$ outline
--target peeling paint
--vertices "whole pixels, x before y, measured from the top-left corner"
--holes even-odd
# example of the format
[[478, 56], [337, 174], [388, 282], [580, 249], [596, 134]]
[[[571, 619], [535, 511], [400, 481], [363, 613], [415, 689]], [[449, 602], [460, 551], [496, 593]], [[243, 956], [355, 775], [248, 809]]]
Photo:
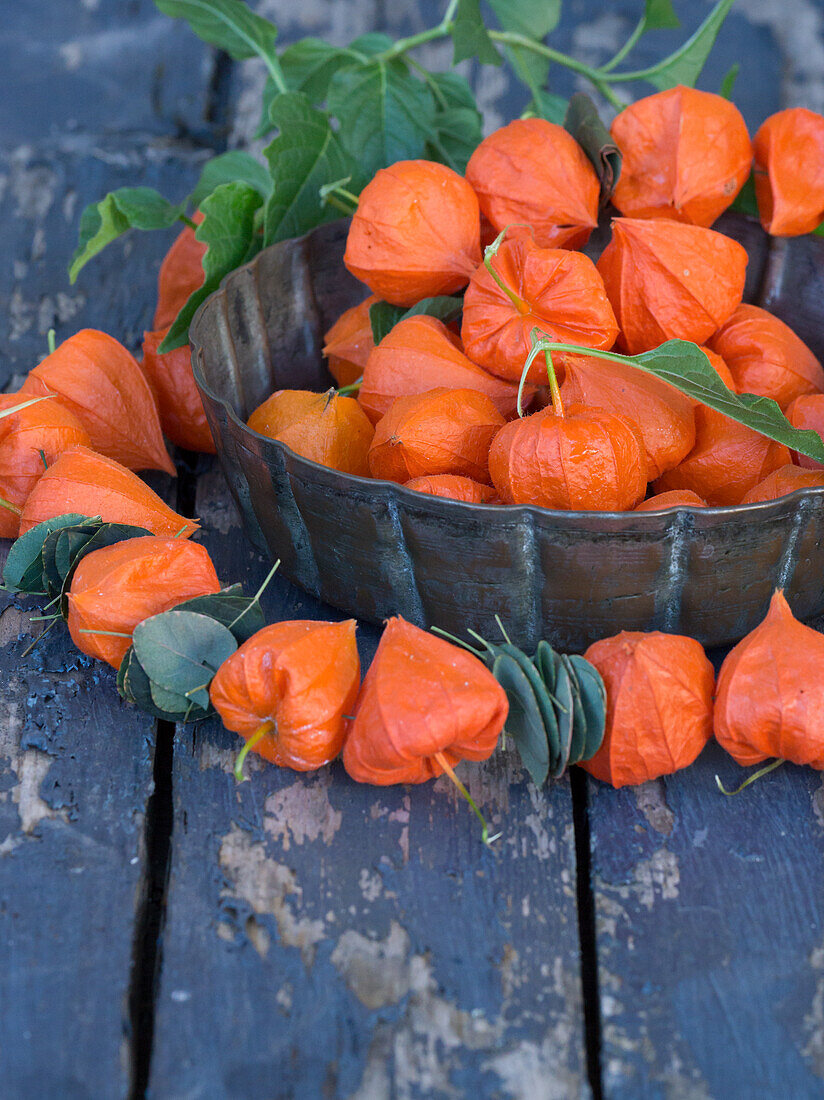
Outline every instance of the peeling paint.
[[638, 808], [643, 814], [650, 826], [662, 835], [671, 836], [674, 824], [675, 816], [668, 806], [666, 800], [666, 789], [663, 780], [657, 779], [639, 785], [633, 788], [633, 792]]
[[428, 979], [428, 970], [423, 956], [409, 957], [410, 942], [408, 934], [394, 919], [384, 940], [372, 940], [354, 930], [344, 931], [331, 955], [331, 961], [343, 978], [351, 992], [369, 1009], [376, 1009], [399, 1003], [412, 989], [425, 989]]
[[328, 793], [331, 783], [330, 769], [326, 768], [315, 773], [315, 781], [300, 780], [266, 798], [264, 828], [276, 840], [280, 840], [284, 851], [288, 851], [292, 842], [298, 845], [321, 838], [327, 846], [341, 826], [342, 814], [331, 806]]
[[815, 991], [809, 1012], [804, 1015], [803, 1027], [807, 1040], [802, 1052], [809, 1061], [813, 1072], [819, 1077], [824, 1078], [824, 945], [813, 950], [810, 959], [810, 966], [816, 974], [816, 984]]

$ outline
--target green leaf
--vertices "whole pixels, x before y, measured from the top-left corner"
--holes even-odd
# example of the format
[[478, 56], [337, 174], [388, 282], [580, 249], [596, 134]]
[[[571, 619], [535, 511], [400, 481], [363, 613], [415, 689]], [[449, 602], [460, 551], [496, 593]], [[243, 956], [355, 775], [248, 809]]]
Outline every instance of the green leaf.
[[533, 347], [525, 365], [525, 370], [543, 350], [571, 351], [604, 359], [626, 362], [668, 383], [689, 396], [763, 435], [824, 464], [824, 442], [816, 431], [793, 428], [774, 400], [749, 394], [735, 394], [726, 387], [710, 364], [706, 355], [696, 344], [681, 340], [669, 340], [658, 348], [635, 356], [623, 355], [538, 339], [538, 330], [533, 330]]
[[85, 521], [88, 517], [72, 512], [45, 520], [17, 538], [11, 546], [3, 571], [3, 581], [6, 587], [15, 591], [32, 595], [47, 595], [47, 590], [43, 574], [43, 563], [42, 552], [44, 543], [48, 535], [53, 531]]
[[[63, 577], [60, 585], [55, 587], [55, 591], [60, 593], [60, 611], [64, 618], [68, 618], [68, 595], [76, 568], [84, 557], [96, 550], [135, 538], [151, 536], [152, 532], [139, 526], [116, 523], [103, 523], [94, 528], [87, 525], [76, 528], [70, 528], [59, 533], [60, 540], [56, 548], [55, 559], [57, 567], [54, 572], [56, 576]], [[44, 547], [44, 564], [48, 569], [47, 551]], [[70, 538], [77, 531], [77, 538]]]
[[586, 742], [579, 760], [587, 760], [592, 758], [600, 747], [605, 733], [606, 711], [606, 689], [600, 674], [596, 668], [582, 656], [573, 653], [568, 659], [575, 674], [586, 719]]
[[237, 650], [237, 642], [227, 627], [207, 616], [188, 611], [171, 610], [154, 616], [137, 625], [133, 633], [133, 643], [136, 656], [145, 673], [153, 683], [166, 690], [188, 698], [204, 710], [209, 708], [208, 686], [218, 667]]
[[412, 316], [429, 315], [448, 323], [460, 314], [463, 307], [463, 301], [460, 297], [439, 296], [424, 299], [407, 309], [402, 306], [395, 306], [383, 301], [375, 303], [368, 309], [374, 344], [378, 344], [399, 321]]
[[560, 745], [558, 758], [550, 770], [552, 778], [561, 778], [569, 763], [572, 743], [574, 716], [574, 707], [573, 690], [568, 670], [561, 659], [556, 670], [555, 694], [558, 712], [559, 741]]
[[462, 108], [450, 108], [436, 114], [433, 121], [433, 134], [427, 144], [426, 152], [430, 154], [432, 159], [440, 161], [460, 174], [465, 172], [469, 159], [482, 139], [482, 123], [480, 114], [474, 109]]
[[365, 179], [370, 179], [380, 169], [401, 160], [421, 158], [433, 130], [435, 109], [432, 93], [420, 80], [412, 76], [405, 61], [396, 59], [349, 66], [338, 71], [331, 82], [326, 106], [339, 122], [338, 137], [343, 148], [358, 166]]
[[200, 208], [204, 217], [196, 231], [196, 238], [208, 246], [202, 262], [205, 276], [203, 285], [192, 294], [172, 325], [159, 350], [165, 353], [188, 343], [188, 329], [196, 309], [219, 285], [223, 277], [246, 261], [260, 246], [254, 234], [255, 214], [263, 201], [260, 194], [246, 183], [236, 182], [219, 185], [202, 203]]
[[619, 179], [622, 161], [621, 153], [601, 119], [593, 102], [588, 96], [582, 93], [576, 93], [571, 97], [564, 121], [564, 127], [576, 140], [583, 149], [595, 169], [601, 185], [601, 202], [605, 204], [609, 199]]
[[189, 611], [209, 616], [225, 626], [232, 632], [239, 645], [265, 626], [265, 619], [257, 597], [247, 597], [243, 595], [241, 584], [234, 584], [217, 593], [195, 597], [175, 606], [174, 611]]
[[617, 80], [640, 79], [646, 80], [660, 90], [666, 90], [681, 84], [691, 87], [695, 85], [714, 43], [718, 33], [732, 5], [733, 0], [720, 0], [697, 30], [679, 49], [650, 68], [635, 73], [611, 75], [609, 82], [613, 83]]
[[289, 90], [303, 93], [312, 105], [321, 103], [326, 97], [330, 81], [337, 70], [344, 65], [351, 63], [353, 56], [352, 49], [336, 47], [325, 41], [311, 37], [306, 37], [286, 48], [280, 56], [281, 68]]
[[272, 58], [278, 30], [275, 25], [253, 12], [248, 5], [240, 0], [155, 0], [156, 7], [168, 16], [185, 20], [198, 37], [224, 51], [237, 61], [258, 56], [268, 60]]
[[672, 6], [671, 0], [646, 0], [644, 18], [644, 32], [656, 29], [677, 29], [681, 24]]
[[189, 202], [196, 208], [218, 187], [226, 183], [239, 182], [247, 184], [254, 189], [264, 198], [268, 198], [272, 190], [272, 180], [266, 167], [248, 153], [237, 150], [232, 150], [214, 157], [205, 164], [195, 189], [189, 197]]
[[725, 98], [731, 100], [735, 83], [740, 71], [740, 63], [736, 62], [731, 67], [726, 74], [723, 79], [718, 93]]
[[306, 97], [299, 93], [285, 93], [273, 101], [270, 116], [281, 132], [264, 150], [274, 182], [274, 190], [266, 206], [264, 222], [264, 242], [266, 246], [277, 241], [299, 236], [315, 226], [340, 216], [331, 206], [322, 204], [320, 187], [340, 179], [353, 171], [352, 165], [343, 152], [327, 117], [323, 112], [312, 107]]
[[539, 89], [533, 92], [533, 97], [522, 117], [541, 117], [557, 125], [564, 125], [569, 103], [567, 99], [562, 96]]
[[546, 731], [539, 707], [532, 688], [522, 669], [512, 656], [502, 653], [495, 658], [492, 670], [494, 676], [506, 693], [510, 705], [505, 727], [517, 747], [522, 763], [536, 786], [540, 788], [546, 782], [549, 766], [549, 752]]
[[182, 716], [179, 711], [162, 709], [155, 701], [153, 689], [158, 690], [148, 677], [137, 659], [132, 645], [122, 660], [117, 677], [118, 691], [123, 698], [145, 712], [157, 718], [171, 722], [192, 721], [200, 721], [214, 713], [213, 708], [204, 709], [193, 705]]
[[109, 244], [130, 229], [151, 230], [168, 228], [176, 222], [184, 212], [185, 204], [172, 205], [154, 189], [147, 187], [121, 188], [109, 193], [101, 200], [86, 207], [81, 216], [78, 245], [74, 253], [69, 270], [70, 283], [74, 283], [82, 267]]
[[751, 173], [731, 205], [730, 209], [735, 210], [757, 219], [759, 218], [759, 213], [755, 189], [755, 184], [754, 175]]
[[571, 663], [570, 657], [562, 654], [561, 659], [564, 669], [568, 675], [572, 693], [573, 707], [573, 718], [568, 765], [577, 763], [583, 757], [587, 739], [587, 722], [580, 689], [574, 667]]
[[[504, 31], [516, 33], [540, 42], [558, 25], [561, 9], [561, 0], [488, 0]], [[516, 47], [507, 47], [506, 52], [511, 64], [520, 78], [528, 85], [534, 96], [546, 81], [549, 68], [548, 60], [532, 51]]]
[[484, 25], [480, 9], [480, 0], [459, 0], [451, 28], [451, 34], [454, 46], [453, 65], [462, 61], [477, 58], [479, 63], [500, 66], [502, 60]]

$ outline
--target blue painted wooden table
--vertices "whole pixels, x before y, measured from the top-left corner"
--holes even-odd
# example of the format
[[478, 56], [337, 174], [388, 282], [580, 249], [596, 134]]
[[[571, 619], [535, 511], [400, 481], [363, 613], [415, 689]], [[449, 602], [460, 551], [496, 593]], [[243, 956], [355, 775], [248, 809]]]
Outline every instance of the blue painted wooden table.
[[[464, 774], [503, 839], [492, 852], [481, 849], [473, 820], [442, 781], [420, 788], [376, 789], [353, 784], [338, 765], [303, 776], [251, 762], [251, 782], [237, 788], [230, 773], [237, 741], [215, 722], [176, 730], [121, 705], [110, 670], [80, 657], [57, 631], [25, 656], [34, 631], [26, 609], [2, 597], [0, 618], [0, 1094], [5, 1099], [110, 1097], [379, 1100], [454, 1097], [537, 1100], [584, 1096], [678, 1098], [820, 1097], [824, 1092], [824, 784], [819, 773], [788, 767], [732, 802], [716, 793], [713, 774], [734, 783], [739, 770], [711, 746], [691, 770], [619, 793], [577, 774], [544, 792], [535, 791], [506, 752]], [[65, 275], [81, 207], [113, 187], [147, 182], [174, 198], [188, 192], [206, 155], [251, 134], [259, 74], [209, 51], [145, 0], [36, 0], [4, 11], [0, 50], [6, 86], [0, 109], [0, 222], [5, 255], [0, 266], [2, 380], [7, 389], [45, 352], [46, 333], [97, 325], [135, 348], [151, 319], [157, 267], [168, 241], [135, 236], [102, 254], [71, 289]], [[752, 127], [783, 102], [824, 108], [823, 6], [810, 0], [743, 0], [725, 28], [702, 83], [714, 90], [734, 59], [745, 60], [736, 95]], [[197, 515], [221, 577], [255, 589], [268, 567], [244, 542], [217, 465], [179, 455], [179, 478], [152, 482], [180, 511]], [[281, 24], [284, 39], [308, 32], [344, 40], [371, 28], [410, 34], [435, 21], [439, 4], [366, 0], [295, 4], [269, 0], [258, 5]], [[560, 47], [599, 62], [627, 35], [640, 3], [571, 2], [556, 38]], [[275, 581], [265, 600], [270, 619], [336, 615], [283, 581]], [[491, 127], [521, 108], [503, 74], [486, 70], [479, 88]], [[639, 66], [673, 44], [677, 33], [662, 32], [640, 46]], [[680, 3], [685, 26], [697, 24], [706, 5]], [[364, 664], [375, 650], [377, 630], [360, 629]], [[574, 85], [560, 72], [553, 89], [567, 94]]]

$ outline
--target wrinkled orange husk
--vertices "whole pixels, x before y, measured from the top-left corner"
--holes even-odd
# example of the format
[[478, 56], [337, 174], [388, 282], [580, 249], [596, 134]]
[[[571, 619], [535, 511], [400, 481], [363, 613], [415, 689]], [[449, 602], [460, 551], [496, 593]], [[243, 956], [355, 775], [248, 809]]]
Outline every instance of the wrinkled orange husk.
[[695, 425], [693, 404], [690, 399], [666, 383], [626, 363], [605, 361], [591, 357], [569, 356], [566, 362], [566, 374], [561, 393], [564, 404], [578, 404], [620, 414], [638, 426], [646, 457], [648, 479], [653, 480], [682, 461], [695, 444]]
[[720, 95], [682, 86], [678, 86], [637, 100], [617, 115], [611, 126], [611, 135], [621, 151], [623, 159], [620, 176], [611, 201], [623, 215], [638, 218], [664, 217], [708, 228], [732, 202], [749, 176], [752, 157], [750, 139], [744, 119], [735, 105]]
[[516, 120], [497, 130], [482, 141], [469, 160], [465, 176], [476, 192], [482, 213], [493, 229], [492, 239], [507, 226], [525, 222], [534, 229], [536, 243], [545, 248], [582, 248], [598, 223], [599, 182], [592, 166], [582, 148], [563, 127], [538, 118]]
[[719, 673], [714, 718], [714, 734], [719, 743], [739, 764], [746, 766], [758, 764], [771, 757], [781, 758], [820, 770], [824, 769], [824, 636], [795, 619], [781, 591], [775, 591], [765, 620], [732, 649], [725, 659]]
[[773, 398], [784, 408], [800, 395], [824, 392], [824, 372], [818, 360], [804, 342], [783, 322], [762, 308], [742, 303], [710, 341], [711, 347], [723, 358], [734, 378], [739, 392], [756, 394]]
[[647, 220], [618, 218], [613, 220], [613, 237], [596, 264], [622, 333], [619, 343], [633, 355], [652, 349], [670, 339], [683, 339], [702, 344], [729, 318], [742, 299], [748, 255], [740, 244], [715, 231], [662, 218]]
[[405, 483], [405, 488], [444, 498], [477, 504], [498, 503], [497, 494], [492, 487], [460, 475], [440, 474], [413, 478]]
[[206, 417], [201, 397], [194, 380], [191, 363], [191, 352], [188, 344], [162, 355], [157, 350], [169, 329], [144, 333], [142, 367], [155, 396], [163, 432], [171, 442], [182, 448], [197, 452], [215, 454], [216, 450]]
[[745, 504], [774, 500], [790, 494], [800, 489], [824, 487], [824, 470], [808, 470], [792, 464], [788, 464], [774, 471], [745, 494], [740, 503]]
[[374, 344], [369, 314], [369, 308], [380, 300], [376, 295], [369, 295], [362, 303], [345, 311], [326, 333], [323, 354], [327, 361], [327, 365], [338, 386], [342, 387], [351, 385], [361, 377]]
[[68, 598], [69, 607], [68, 626], [74, 644], [83, 652], [119, 668], [132, 640], [88, 631], [113, 631], [130, 635], [140, 622], [194, 597], [218, 592], [221, 586], [206, 548], [187, 540], [165, 537], [147, 536], [128, 540], [92, 552], [82, 558], [73, 577]]
[[[501, 279], [523, 304], [518, 308], [496, 283], [483, 263], [474, 274], [465, 295], [461, 336], [466, 354], [493, 374], [519, 381], [531, 346], [531, 333], [536, 326], [552, 340], [605, 350], [612, 347], [618, 333], [615, 317], [606, 296], [603, 283], [592, 261], [581, 253], [538, 247], [529, 237], [517, 237], [503, 243], [491, 262]], [[542, 355], [533, 364], [527, 377], [530, 382], [546, 382], [546, 367]]]
[[30, 372], [20, 392], [36, 394], [54, 393], [82, 424], [91, 438], [91, 446], [100, 453], [132, 469], [160, 469], [173, 475], [177, 472], [165, 447], [156, 403], [150, 385], [133, 356], [114, 338], [98, 330], [85, 329], [68, 338]]
[[627, 419], [601, 410], [571, 405], [560, 418], [549, 408], [506, 425], [493, 440], [489, 455], [489, 468], [492, 481], [503, 502], [509, 504], [531, 504], [551, 509], [605, 511], [624, 511], [632, 509], [645, 495], [647, 484], [646, 460], [636, 427]]
[[622, 632], [616, 636], [596, 642], [587, 649], [583, 656], [597, 668], [604, 680], [607, 694], [607, 713], [604, 739], [598, 753], [580, 765], [593, 776], [616, 787], [639, 784], [677, 771], [689, 765], [697, 758], [712, 735], [714, 671], [700, 644], [692, 638], [656, 632]]
[[[785, 415], [792, 425], [797, 428], [816, 431], [824, 441], [824, 393], [798, 396], [785, 410]], [[821, 470], [824, 466], [808, 456], [792, 451], [792, 461], [804, 469]]]
[[[706, 345], [702, 345], [701, 349], [707, 357], [711, 365], [727, 388], [734, 393], [739, 392], [734, 378], [729, 368], [723, 358], [716, 352]], [[689, 398], [694, 407], [701, 403], [695, 399]]]
[[358, 697], [354, 718], [343, 751], [344, 768], [355, 781], [380, 785], [427, 782], [444, 771], [433, 755], [442, 753], [451, 767], [463, 759], [478, 761], [487, 759], [493, 752], [508, 715], [507, 696], [484, 664], [471, 654], [397, 617], [389, 620]]
[[[202, 260], [207, 248], [206, 244], [197, 241], [194, 230], [187, 226], [177, 237], [164, 258], [158, 275], [158, 300], [152, 328], [158, 330], [170, 327], [189, 297], [204, 283]], [[203, 216], [198, 210], [192, 218], [198, 224], [203, 220]]]
[[[505, 418], [514, 415], [517, 405], [517, 386], [490, 374], [470, 360], [456, 344], [456, 340], [442, 322], [430, 316], [414, 316], [399, 322], [371, 353], [364, 370], [358, 401], [374, 424], [387, 413], [395, 399], [425, 392], [434, 388], [471, 389], [486, 394]], [[525, 408], [534, 394], [534, 389], [526, 387], [523, 399]]]
[[[76, 417], [55, 398], [49, 398], [0, 419], [0, 497], [21, 509], [40, 477], [62, 452], [74, 446], [89, 444], [89, 436]], [[15, 538], [19, 532], [19, 514], [3, 507], [0, 511], [0, 537]], [[32, 399], [28, 394], [2, 394], [0, 398], [0, 412]]]
[[379, 171], [362, 192], [348, 234], [344, 263], [350, 272], [365, 283], [374, 294], [392, 304], [409, 307], [425, 297], [454, 294], [465, 286], [480, 260], [480, 217], [477, 197], [465, 179], [446, 166], [423, 160], [401, 161]]
[[790, 237], [812, 232], [824, 218], [824, 116], [804, 108], [790, 108], [770, 116], [759, 129], [753, 142], [755, 190], [762, 225], [767, 232], [776, 236]]
[[703, 508], [707, 507], [706, 501], [690, 490], [672, 490], [672, 491], [655, 494], [636, 506], [635, 511], [652, 511], [667, 510], [682, 507], [694, 507]]
[[488, 460], [490, 443], [505, 422], [489, 397], [474, 390], [438, 388], [427, 392], [397, 399], [384, 417], [378, 422], [369, 452], [369, 467], [373, 477], [404, 483], [414, 478], [440, 474], [454, 474], [481, 482], [489, 481]]
[[196, 521], [186, 519], [172, 510], [135, 474], [113, 460], [104, 457], [84, 446], [77, 446], [63, 452], [40, 478], [26, 501], [20, 520], [20, 534], [44, 520], [69, 513], [100, 517], [106, 522], [115, 522], [144, 527], [156, 535], [188, 537], [200, 526]]
[[287, 621], [262, 628], [219, 667], [210, 687], [210, 698], [225, 726], [247, 740], [266, 722], [274, 723], [271, 731], [251, 749], [272, 763], [299, 771], [315, 770], [334, 759], [340, 753], [360, 686], [360, 665], [356, 641], [357, 622], [351, 619], [343, 622]]
[[685, 489], [690, 489], [712, 506], [738, 505], [746, 493], [773, 471], [790, 462], [790, 454], [787, 448], [705, 406], [695, 409], [696, 445], [684, 461], [655, 481], [653, 488], [656, 493]]
[[276, 392], [249, 416], [248, 425], [254, 431], [283, 443], [297, 454], [327, 467], [358, 476], [369, 476], [368, 455], [374, 432], [373, 426], [355, 399], [330, 392], [324, 394], [295, 390], [282, 390]]

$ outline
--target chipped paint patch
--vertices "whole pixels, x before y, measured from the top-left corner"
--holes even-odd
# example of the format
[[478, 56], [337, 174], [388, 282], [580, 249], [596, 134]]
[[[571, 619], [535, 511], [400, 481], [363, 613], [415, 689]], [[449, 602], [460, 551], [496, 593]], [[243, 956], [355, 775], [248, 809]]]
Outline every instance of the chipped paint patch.
[[657, 779], [639, 785], [633, 789], [636, 804], [650, 826], [661, 835], [669, 836], [672, 834], [675, 818], [673, 811], [668, 806], [666, 800], [666, 789], [663, 780]]
[[819, 785], [812, 795], [812, 805], [814, 813], [819, 825], [824, 829], [824, 776]]
[[281, 842], [284, 851], [288, 851], [292, 842], [298, 845], [321, 838], [327, 846], [341, 827], [342, 813], [331, 806], [328, 793], [331, 782], [331, 772], [326, 768], [316, 773], [316, 781], [301, 780], [271, 795], [266, 799], [264, 827], [273, 838]]
[[408, 934], [394, 919], [384, 940], [370, 939], [354, 930], [344, 931], [331, 955], [331, 961], [343, 978], [350, 991], [369, 1009], [376, 1009], [399, 1003], [412, 989], [426, 988], [428, 970], [423, 956], [409, 956], [410, 943]]
[[287, 866], [269, 857], [262, 843], [253, 841], [247, 833], [233, 823], [231, 830], [222, 840], [219, 853], [219, 862], [230, 886], [221, 892], [222, 897], [238, 897], [246, 901], [256, 914], [271, 916], [275, 920], [280, 940], [286, 946], [299, 949], [305, 965], [309, 966], [313, 964], [317, 944], [324, 939], [324, 921], [300, 916], [292, 907], [293, 902], [299, 907], [303, 892], [293, 871]]
[[31, 620], [31, 612], [25, 611], [10, 604], [0, 612], [0, 647], [4, 647], [10, 643], [17, 640], [21, 635], [32, 636], [42, 628]]
[[813, 1073], [824, 1079], [824, 946], [815, 949], [810, 956], [810, 965], [816, 976], [816, 987], [810, 1010], [803, 1018], [803, 1027], [807, 1041], [801, 1053], [809, 1060]]
[[655, 851], [650, 858], [639, 862], [633, 870], [633, 889], [642, 905], [651, 910], [657, 896], [664, 900], [676, 900], [679, 895], [680, 871], [676, 854], [664, 848]]
[[491, 1058], [484, 1066], [497, 1074], [509, 1097], [526, 1100], [566, 1100], [570, 1097], [581, 1095], [582, 1083], [579, 1076], [568, 1068], [569, 1051], [577, 1035], [575, 1020], [558, 1020], [541, 1042], [523, 1041], [512, 1049]]

